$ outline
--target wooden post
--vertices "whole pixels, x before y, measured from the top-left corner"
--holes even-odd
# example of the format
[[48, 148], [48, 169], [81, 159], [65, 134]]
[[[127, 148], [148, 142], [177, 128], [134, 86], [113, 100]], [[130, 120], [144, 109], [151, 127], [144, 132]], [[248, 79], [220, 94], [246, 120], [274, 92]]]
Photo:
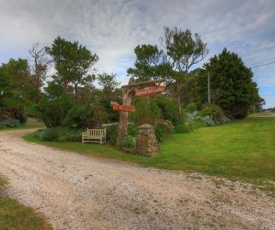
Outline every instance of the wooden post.
[[210, 74], [208, 71], [208, 103], [211, 104], [211, 99], [210, 86]]
[[[121, 142], [123, 139], [127, 134], [128, 116], [128, 112], [124, 111], [119, 111], [119, 123], [118, 132], [117, 143], [120, 147]], [[123, 91], [123, 105], [131, 105], [132, 97], [133, 97], [134, 89], [132, 88], [124, 88]]]
[[[131, 79], [130, 78], [128, 85], [124, 85], [121, 87], [123, 91], [123, 101], [122, 105], [127, 105], [127, 106], [131, 105], [132, 99], [134, 95], [134, 87], [137, 86], [147, 85], [165, 81], [165, 79], [156, 80], [152, 81], [141, 82], [135, 83], [131, 83]], [[119, 122], [118, 133], [117, 142], [118, 146], [121, 146], [121, 142], [127, 134], [128, 116], [128, 112], [124, 111], [119, 111]]]

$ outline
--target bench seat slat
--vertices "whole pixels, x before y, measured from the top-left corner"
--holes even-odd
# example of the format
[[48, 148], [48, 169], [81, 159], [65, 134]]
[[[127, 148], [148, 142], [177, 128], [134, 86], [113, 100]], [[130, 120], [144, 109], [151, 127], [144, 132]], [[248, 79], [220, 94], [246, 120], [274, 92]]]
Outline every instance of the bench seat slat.
[[82, 132], [82, 142], [84, 143], [88, 142], [99, 143], [101, 144], [106, 142], [106, 128], [104, 129], [87, 129], [87, 131], [86, 132]]

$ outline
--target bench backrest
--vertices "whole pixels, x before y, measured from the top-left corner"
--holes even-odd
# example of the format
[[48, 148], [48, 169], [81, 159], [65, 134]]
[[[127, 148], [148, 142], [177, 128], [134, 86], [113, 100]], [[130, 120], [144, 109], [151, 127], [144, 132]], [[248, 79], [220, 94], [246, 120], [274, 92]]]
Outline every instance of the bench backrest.
[[106, 128], [104, 129], [87, 129], [87, 134], [88, 136], [97, 137], [105, 137], [106, 135]]

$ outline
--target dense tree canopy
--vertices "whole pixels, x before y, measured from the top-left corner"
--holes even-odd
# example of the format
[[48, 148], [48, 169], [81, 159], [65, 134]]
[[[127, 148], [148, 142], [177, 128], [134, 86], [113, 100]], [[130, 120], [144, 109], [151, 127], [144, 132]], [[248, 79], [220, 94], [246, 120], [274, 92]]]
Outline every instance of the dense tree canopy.
[[[115, 112], [110, 105], [114, 101], [120, 104], [136, 106], [136, 111], [130, 118], [136, 125], [145, 122], [151, 123], [157, 127], [155, 131], [166, 130], [180, 132], [188, 132], [196, 126], [192, 123], [186, 125], [187, 118], [196, 116], [197, 110], [204, 110], [205, 114], [212, 116], [212, 109], [220, 108], [220, 117], [219, 124], [223, 122], [223, 112], [231, 117], [242, 118], [247, 115], [251, 107], [261, 109], [265, 102], [258, 94], [257, 84], [252, 80], [253, 76], [252, 71], [246, 67], [239, 56], [224, 49], [222, 53], [211, 58], [209, 63], [205, 64], [203, 68], [194, 69], [194, 65], [203, 60], [209, 52], [198, 34], [192, 35], [190, 30], [183, 31], [176, 27], [171, 29], [164, 27], [164, 35], [160, 40], [160, 46], [152, 45], [138, 45], [135, 49], [136, 60], [133, 67], [127, 70], [133, 83], [158, 80], [163, 77], [167, 86], [165, 95], [158, 95], [151, 98], [132, 98], [134, 88], [118, 89], [119, 83], [115, 74], [101, 73], [95, 73], [94, 66], [99, 59], [99, 57], [77, 42], [68, 41], [58, 36], [49, 47], [44, 47], [36, 42], [29, 51], [29, 61], [19, 58], [18, 60], [10, 59], [9, 62], [0, 66], [0, 121], [6, 119], [17, 119], [23, 122], [27, 115], [42, 119], [47, 127], [52, 128], [64, 126], [71, 129], [88, 127], [93, 128], [100, 127], [102, 123], [118, 122], [122, 113], [129, 114], [125, 111]], [[213, 105], [204, 106], [207, 101], [207, 76], [209, 72], [211, 79], [211, 89], [210, 94]], [[210, 116], [204, 121], [207, 125], [212, 124]], [[184, 117], [181, 113], [182, 107], [186, 113]], [[53, 74], [51, 67], [55, 68], [55, 73]], [[92, 84], [94, 80], [98, 84]], [[127, 127], [127, 122], [123, 125]]]
[[98, 74], [98, 82], [103, 88], [102, 87], [103, 96], [107, 99], [111, 100], [113, 96], [113, 92], [114, 92], [116, 88], [120, 83], [116, 81], [116, 75], [114, 74], [110, 74], [104, 73], [102, 74]]
[[176, 89], [175, 91], [177, 99], [178, 111], [179, 116], [181, 116], [181, 96], [184, 80], [188, 74], [190, 67], [203, 60], [208, 53], [206, 46], [206, 43], [203, 43], [199, 35], [195, 32], [194, 39], [190, 30], [183, 31], [175, 26], [172, 30], [165, 26], [164, 31], [164, 37], [161, 38], [161, 44], [164, 50], [160, 50], [157, 46], [149, 45], [140, 45], [135, 48], [136, 59], [135, 68], [128, 69], [128, 73], [142, 79], [153, 79], [161, 77], [164, 77], [168, 83], [175, 82]]
[[163, 76], [168, 76], [167, 71], [169, 70], [169, 66], [165, 64], [165, 53], [161, 50], [155, 45], [147, 45], [143, 44], [145, 45], [139, 45], [136, 47], [134, 51], [136, 56], [136, 60], [134, 66], [136, 67], [132, 68], [130, 68], [126, 71], [137, 81], [145, 81], [156, 80], [160, 78], [163, 78]]
[[81, 45], [77, 42], [73, 42], [67, 41], [59, 36], [55, 40], [51, 47], [46, 47], [47, 53], [52, 56], [55, 67], [57, 71], [57, 75], [55, 77], [56, 82], [62, 85], [64, 93], [67, 93], [70, 84], [72, 84], [74, 88], [75, 98], [79, 97], [78, 96], [78, 87], [86, 84], [93, 81], [96, 77], [90, 73], [92, 67], [99, 59], [97, 54], [92, 54], [86, 47]]
[[207, 102], [207, 74], [210, 73], [211, 85], [211, 102], [220, 106], [225, 112], [227, 114], [236, 118], [242, 118], [246, 116], [250, 107], [258, 104], [260, 100], [256, 83], [252, 81], [253, 75], [251, 70], [245, 66], [241, 58], [235, 53], [231, 53], [225, 48], [222, 53], [211, 58], [209, 63], [204, 65], [204, 70], [202, 70], [200, 75], [197, 80], [196, 87], [194, 90], [195, 94], [195, 99], [198, 104], [202, 105]]
[[0, 119], [7, 118], [13, 118], [21, 120], [24, 120], [24, 107], [28, 102], [32, 100], [33, 90], [31, 83], [30, 71], [28, 61], [24, 59], [17, 59], [19, 60], [10, 59], [8, 63], [4, 64], [0, 67]]

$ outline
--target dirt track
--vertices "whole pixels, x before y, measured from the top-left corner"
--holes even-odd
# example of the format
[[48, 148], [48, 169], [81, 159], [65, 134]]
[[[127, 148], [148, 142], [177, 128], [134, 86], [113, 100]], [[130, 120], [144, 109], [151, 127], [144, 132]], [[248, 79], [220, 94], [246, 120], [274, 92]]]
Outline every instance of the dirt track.
[[149, 168], [144, 168], [114, 161], [94, 158], [52, 149], [47, 147], [24, 142], [21, 137], [31, 130], [18, 131], [0, 132], [0, 174], [6, 175], [9, 179], [10, 184], [7, 189], [7, 193], [21, 202], [45, 214], [55, 229], [109, 229], [211, 229], [275, 229], [275, 199], [268, 197], [257, 190], [253, 190], [250, 185], [231, 182], [224, 180], [222, 188], [217, 188], [216, 183], [217, 178], [196, 174], [177, 173]]

